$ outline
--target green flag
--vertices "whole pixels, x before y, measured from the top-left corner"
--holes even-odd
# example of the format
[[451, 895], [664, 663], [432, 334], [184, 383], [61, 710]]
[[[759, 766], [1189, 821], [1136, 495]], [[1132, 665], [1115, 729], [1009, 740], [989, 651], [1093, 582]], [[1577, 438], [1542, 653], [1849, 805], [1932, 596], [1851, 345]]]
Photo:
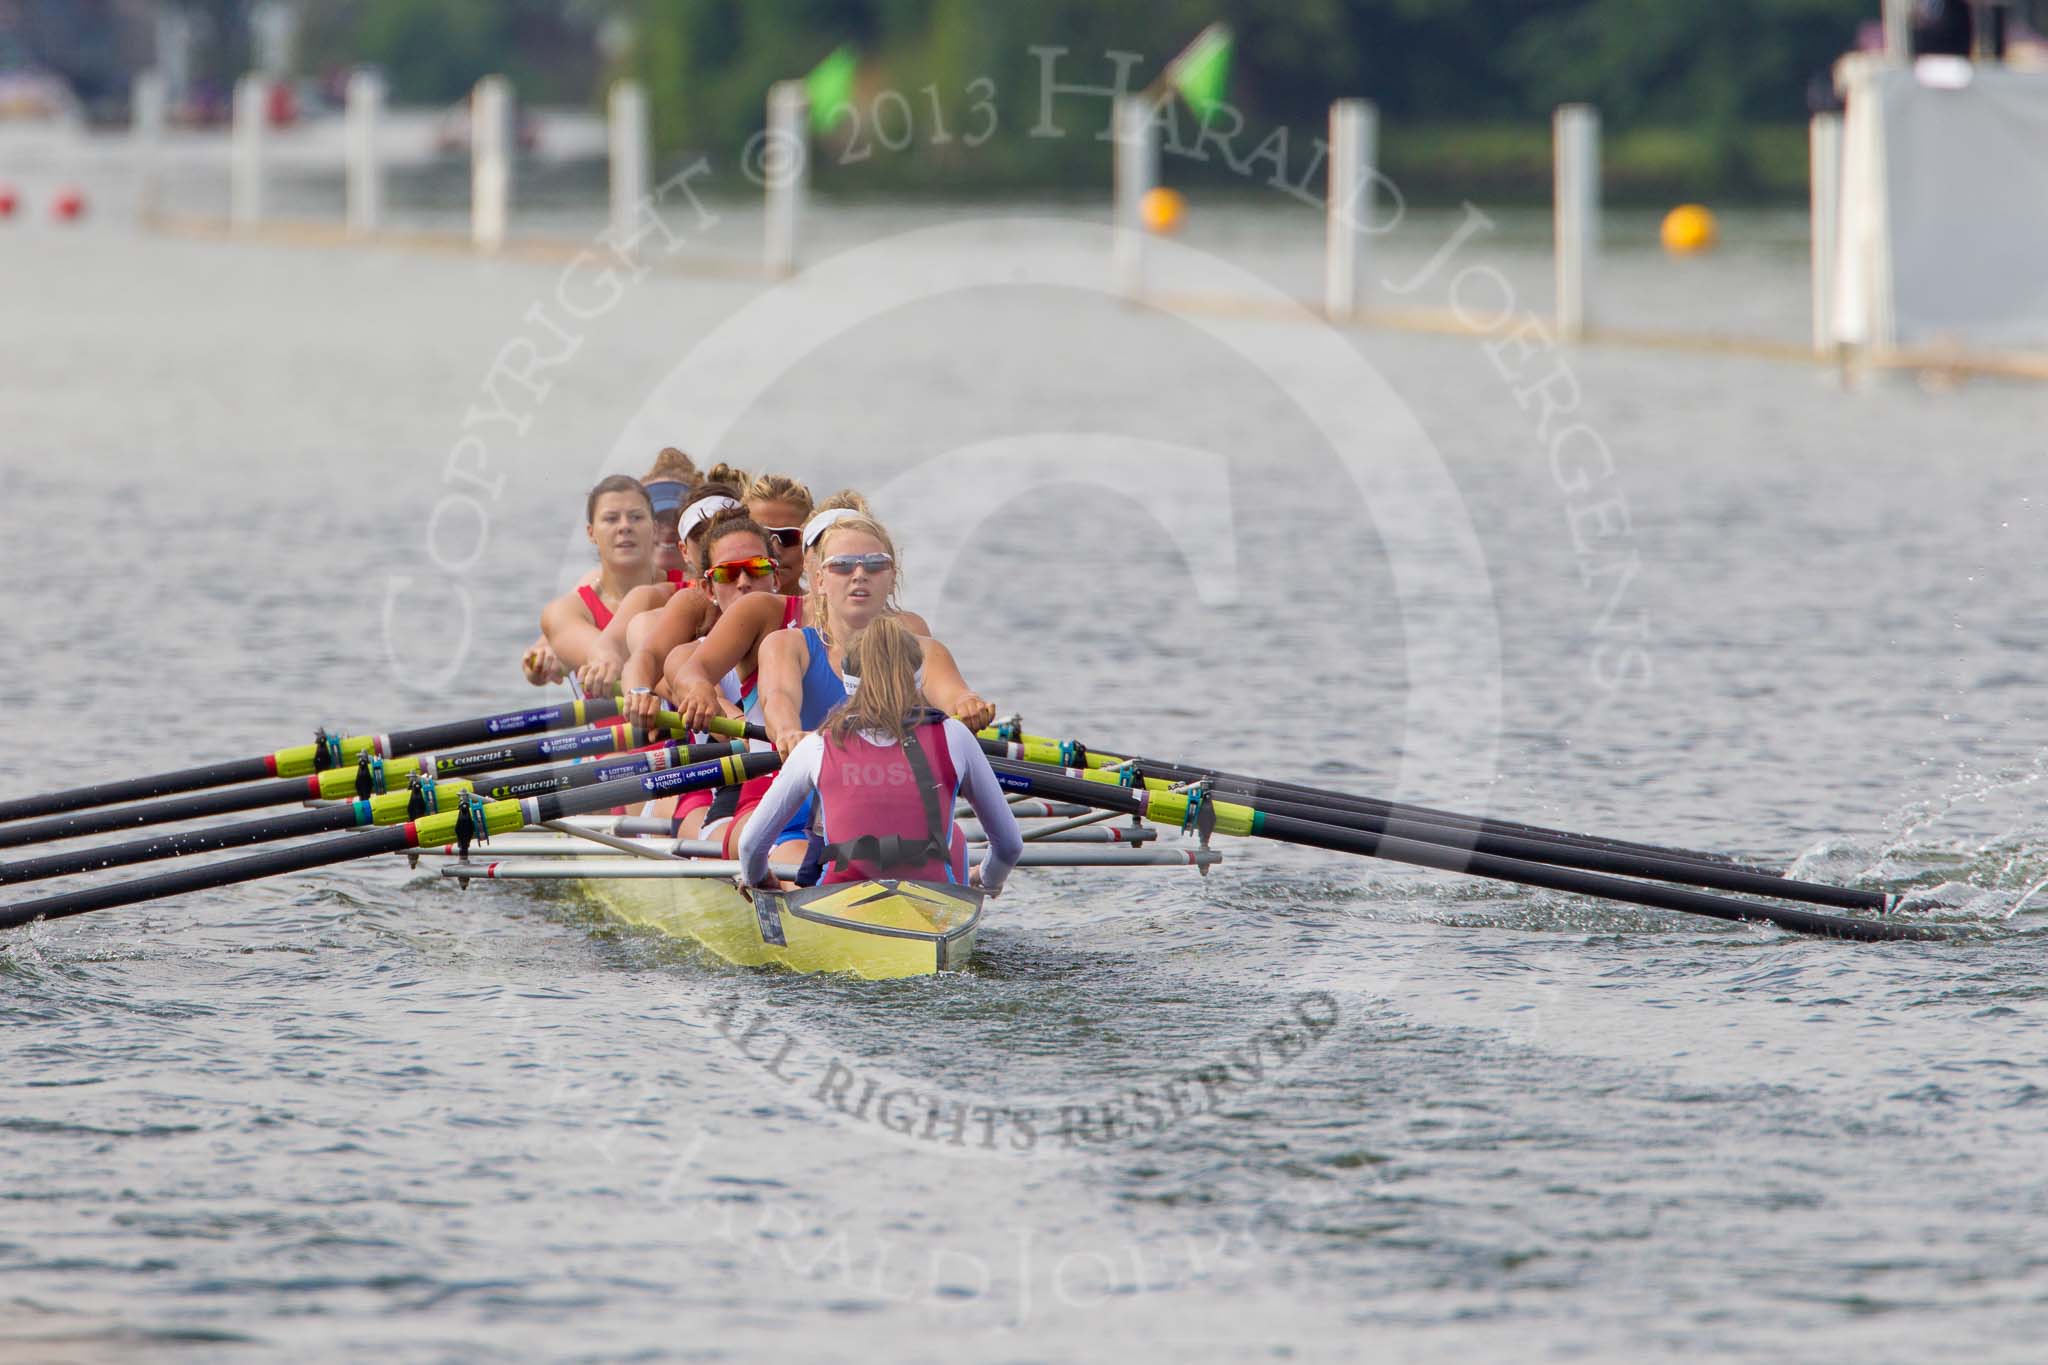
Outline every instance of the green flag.
[[1204, 30], [1174, 64], [1172, 83], [1198, 118], [1206, 121], [1224, 101], [1233, 43], [1229, 28], [1218, 23]]
[[803, 80], [814, 132], [825, 133], [835, 128], [852, 109], [854, 80], [857, 68], [857, 56], [851, 45], [841, 45], [819, 63]]

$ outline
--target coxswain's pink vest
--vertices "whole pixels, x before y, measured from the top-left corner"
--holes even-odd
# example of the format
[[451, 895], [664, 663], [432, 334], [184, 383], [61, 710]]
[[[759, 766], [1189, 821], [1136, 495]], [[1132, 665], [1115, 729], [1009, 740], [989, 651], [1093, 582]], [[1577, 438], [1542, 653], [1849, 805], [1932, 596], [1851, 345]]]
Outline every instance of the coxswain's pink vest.
[[960, 782], [949, 753], [942, 720], [918, 724], [912, 730], [930, 780], [921, 780], [903, 746], [874, 744], [858, 736], [842, 741], [826, 731], [816, 787], [829, 867], [821, 881], [838, 884], [884, 877], [961, 884], [966, 882], [965, 839], [951, 819]]

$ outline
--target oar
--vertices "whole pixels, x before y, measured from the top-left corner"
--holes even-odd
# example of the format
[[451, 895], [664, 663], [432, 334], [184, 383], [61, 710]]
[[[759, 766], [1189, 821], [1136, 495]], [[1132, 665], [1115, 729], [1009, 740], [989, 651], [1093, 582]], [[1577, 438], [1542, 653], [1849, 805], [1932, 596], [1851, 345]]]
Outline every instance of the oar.
[[1073, 801], [1142, 816], [1156, 822], [1364, 855], [1420, 866], [1726, 920], [1766, 922], [1797, 932], [1865, 941], [1934, 941], [1951, 937], [1939, 926], [1894, 923], [1765, 905], [1678, 887], [1630, 880], [1309, 821], [1211, 797], [1121, 787], [1114, 774], [1103, 770], [1054, 772], [1043, 767], [996, 758], [991, 762], [1004, 788], [1046, 798]]
[[416, 783], [413, 788], [254, 821], [177, 832], [119, 844], [98, 846], [0, 865], [0, 885], [12, 884], [342, 830], [396, 824], [434, 814], [473, 793], [491, 799], [511, 799], [576, 788], [747, 751], [742, 740], [699, 745], [667, 744], [614, 759], [539, 768], [484, 788], [464, 779], [438, 779]]
[[1148, 758], [1128, 758], [1098, 751], [1075, 741], [1062, 741], [1020, 733], [1012, 723], [1004, 722], [978, 733], [982, 749], [990, 756], [1068, 768], [1130, 768], [1149, 788], [1164, 789], [1199, 781], [1211, 783], [1212, 788], [1255, 800], [1269, 796], [1402, 819], [1639, 854], [1666, 859], [1731, 866], [1762, 875], [1776, 875], [1772, 869], [1745, 864], [1725, 854], [1668, 847], [1634, 841], [1587, 835], [1505, 819], [1473, 816], [1405, 803], [1401, 803]]
[[1802, 881], [1730, 864], [1706, 863], [1660, 857], [1619, 849], [1502, 834], [1407, 819], [1396, 820], [1337, 807], [1260, 795], [1254, 798], [1258, 809], [1277, 816], [1545, 864], [1832, 907], [1885, 913], [1894, 908], [1895, 899], [1878, 891]]
[[376, 855], [454, 843], [466, 849], [473, 840], [615, 806], [675, 795], [712, 785], [734, 784], [775, 771], [781, 760], [772, 752], [749, 752], [683, 767], [520, 800], [465, 800], [459, 809], [385, 828], [360, 832], [0, 908], [0, 929], [18, 927], [39, 919], [54, 919], [332, 865]]
[[617, 715], [617, 702], [607, 699], [572, 702], [445, 723], [384, 735], [333, 736], [320, 731], [312, 744], [291, 747], [260, 756], [0, 802], [0, 821], [13, 821], [272, 778], [297, 777], [352, 765], [366, 752], [386, 759], [452, 746], [488, 743], [530, 734], [585, 726]]
[[[684, 732], [680, 718], [671, 712], [661, 712], [658, 733], [627, 726], [606, 726], [450, 753], [383, 760], [365, 750], [353, 767], [330, 769], [304, 777], [177, 796], [159, 802], [101, 810], [83, 810], [44, 820], [0, 826], [0, 850], [311, 800], [365, 799], [417, 774], [434, 779], [449, 778], [579, 756], [626, 751]], [[737, 737], [751, 729], [735, 719], [713, 718], [709, 731]]]
[[[1482, 823], [1460, 826], [1417, 819], [1391, 818], [1342, 803], [1287, 799], [1261, 791], [1248, 794], [1261, 810], [1289, 818], [1552, 865], [1742, 893], [1811, 904], [1884, 913], [1892, 908], [1894, 899], [1881, 892], [1802, 881], [1729, 863], [1695, 861], [1661, 856], [1595, 843], [1490, 832]], [[1146, 780], [1147, 790], [1177, 790], [1160, 779]], [[984, 749], [1003, 746], [983, 740]]]

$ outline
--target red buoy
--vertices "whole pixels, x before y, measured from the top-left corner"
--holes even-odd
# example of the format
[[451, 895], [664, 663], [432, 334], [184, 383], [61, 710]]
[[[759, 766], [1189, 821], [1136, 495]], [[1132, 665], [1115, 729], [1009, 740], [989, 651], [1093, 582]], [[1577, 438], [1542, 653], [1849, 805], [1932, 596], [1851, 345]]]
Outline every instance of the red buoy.
[[18, 207], [18, 195], [11, 185], [0, 183], [0, 219], [12, 218]]
[[86, 202], [83, 193], [75, 187], [66, 187], [57, 193], [52, 203], [52, 213], [58, 220], [67, 222], [79, 220], [85, 214]]

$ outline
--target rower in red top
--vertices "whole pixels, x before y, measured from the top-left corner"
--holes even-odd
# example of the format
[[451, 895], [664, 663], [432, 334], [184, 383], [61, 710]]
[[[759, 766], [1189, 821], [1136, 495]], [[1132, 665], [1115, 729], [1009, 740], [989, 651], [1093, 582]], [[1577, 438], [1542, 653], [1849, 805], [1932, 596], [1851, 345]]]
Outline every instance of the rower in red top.
[[600, 652], [601, 633], [611, 624], [616, 606], [631, 590], [667, 578], [655, 565], [654, 515], [651, 498], [638, 480], [618, 474], [602, 480], [589, 493], [586, 504], [586, 533], [598, 552], [599, 569], [595, 583], [585, 583], [551, 602], [542, 614], [541, 623], [546, 642], [564, 668], [573, 674]]
[[[864, 626], [846, 646], [840, 669], [851, 691], [791, 752], [738, 843], [742, 883], [754, 887], [776, 887], [768, 861], [778, 833], [815, 792], [827, 866], [821, 881], [828, 884], [889, 878], [978, 886], [995, 896], [1021, 853], [1021, 836], [1004, 794], [974, 735], [960, 721], [925, 708], [918, 676], [925, 659], [921, 642], [897, 620], [885, 615]], [[964, 837], [950, 817], [955, 801], [964, 794], [988, 837], [987, 854], [971, 871], [967, 866]]]
[[[686, 454], [673, 447], [664, 447], [641, 482], [648, 495], [654, 518], [655, 567], [663, 576], [655, 581], [666, 592], [682, 582], [682, 553], [677, 543], [677, 522], [687, 490], [699, 477], [694, 464]], [[529, 683], [538, 686], [565, 681], [572, 670], [561, 662], [544, 632], [529, 646], [522, 659], [522, 671]], [[606, 606], [615, 622], [634, 600], [637, 590]], [[586, 574], [578, 586], [598, 588], [602, 572], [601, 566]], [[600, 686], [585, 691], [602, 691]]]

